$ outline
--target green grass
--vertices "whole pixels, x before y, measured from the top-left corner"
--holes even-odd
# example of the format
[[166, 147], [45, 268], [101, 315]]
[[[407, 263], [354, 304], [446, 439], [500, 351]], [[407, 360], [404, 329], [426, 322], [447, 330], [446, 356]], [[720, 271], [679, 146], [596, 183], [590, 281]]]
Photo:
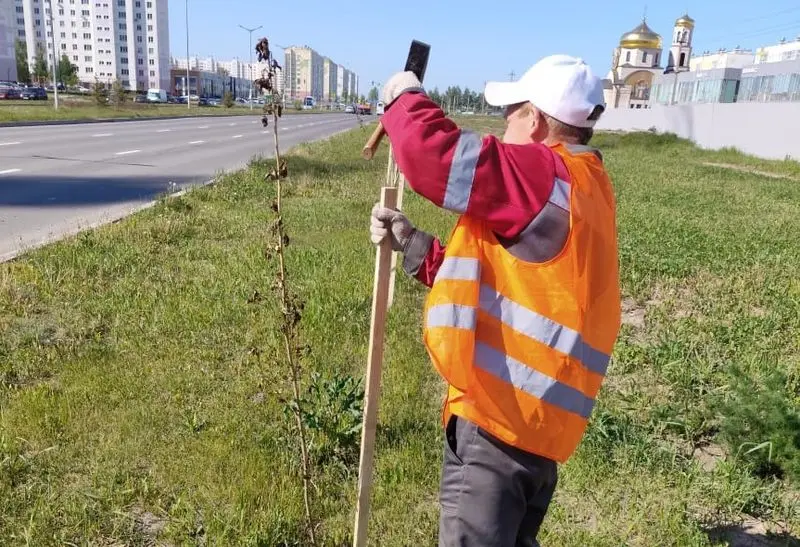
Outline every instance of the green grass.
[[[302, 545], [302, 500], [297, 461], [276, 388], [285, 384], [286, 370], [281, 363], [273, 266], [263, 255], [269, 245], [273, 184], [262, 180], [271, 163], [263, 162], [117, 223], [40, 249], [0, 268], [0, 537], [10, 544], [146, 544], [154, 539], [184, 545]], [[800, 230], [798, 164], [755, 160], [731, 151], [705, 152], [669, 135], [597, 135], [617, 192], [625, 320], [608, 378], [586, 437], [574, 458], [562, 468], [558, 490], [542, 534], [543, 545], [578, 546], [660, 545], [725, 545], [746, 526], [757, 532], [782, 527], [789, 535], [800, 536], [800, 473], [796, 424], [800, 402]], [[291, 151], [284, 207], [290, 241], [287, 259], [291, 286], [305, 302], [300, 329], [311, 351], [304, 363], [307, 373], [364, 375], [368, 343], [374, 252], [368, 238], [368, 216], [386, 172], [386, 147], [369, 163], [358, 156], [371, 128], [363, 128]], [[438, 513], [436, 499], [442, 442], [438, 418], [443, 387], [428, 361], [419, 335], [425, 288], [400, 273], [387, 333], [371, 525], [372, 546], [435, 545]], [[326, 463], [314, 479], [326, 545], [346, 544], [353, 522], [356, 468]], [[456, 219], [408, 191], [405, 206], [416, 225], [446, 238]], [[498, 120], [468, 116], [460, 120], [479, 129], [498, 131]]]
[[[0, 101], [0, 123], [35, 121], [82, 120], [128, 118], [207, 116], [261, 115], [262, 105], [255, 105], [252, 111], [246, 106], [237, 105], [230, 108], [207, 106], [199, 107], [195, 105], [188, 109], [187, 105], [173, 104], [156, 105], [152, 104], [127, 102], [120, 107], [97, 105], [92, 97], [70, 96], [66, 98], [59, 96], [59, 110], [54, 109], [54, 99], [51, 92], [48, 101]], [[288, 107], [283, 113], [288, 115], [299, 113], [323, 113], [323, 111], [299, 111]]]

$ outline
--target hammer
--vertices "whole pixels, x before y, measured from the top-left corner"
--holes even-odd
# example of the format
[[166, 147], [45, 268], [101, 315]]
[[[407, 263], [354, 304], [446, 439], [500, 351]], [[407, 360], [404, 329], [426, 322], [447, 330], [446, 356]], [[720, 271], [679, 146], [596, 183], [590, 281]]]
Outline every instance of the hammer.
[[[422, 82], [425, 74], [428, 62], [430, 50], [430, 45], [414, 39], [411, 44], [404, 71], [411, 71], [416, 75], [420, 82]], [[367, 160], [371, 159], [385, 134], [385, 130], [379, 120], [377, 127], [370, 137], [362, 150], [362, 157]]]

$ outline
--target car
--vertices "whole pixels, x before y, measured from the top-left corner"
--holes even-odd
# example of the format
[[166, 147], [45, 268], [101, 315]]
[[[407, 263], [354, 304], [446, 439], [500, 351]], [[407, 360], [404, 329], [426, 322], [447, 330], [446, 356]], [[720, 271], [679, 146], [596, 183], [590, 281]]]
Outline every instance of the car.
[[20, 91], [16, 86], [3, 83], [0, 86], [0, 100], [12, 100], [20, 98]]
[[20, 98], [24, 100], [47, 100], [48, 96], [46, 90], [41, 87], [29, 87], [22, 90], [20, 94]]
[[345, 108], [345, 113], [355, 113], [355, 110], [353, 106], [351, 105], [347, 105]]

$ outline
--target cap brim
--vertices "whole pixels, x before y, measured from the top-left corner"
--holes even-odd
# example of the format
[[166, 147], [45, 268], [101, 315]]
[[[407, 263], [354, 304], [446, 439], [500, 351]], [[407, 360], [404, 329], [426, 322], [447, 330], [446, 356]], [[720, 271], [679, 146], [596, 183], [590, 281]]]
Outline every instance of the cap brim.
[[523, 89], [518, 82], [488, 82], [485, 87], [484, 96], [487, 103], [492, 106], [499, 107], [523, 102], [527, 100]]

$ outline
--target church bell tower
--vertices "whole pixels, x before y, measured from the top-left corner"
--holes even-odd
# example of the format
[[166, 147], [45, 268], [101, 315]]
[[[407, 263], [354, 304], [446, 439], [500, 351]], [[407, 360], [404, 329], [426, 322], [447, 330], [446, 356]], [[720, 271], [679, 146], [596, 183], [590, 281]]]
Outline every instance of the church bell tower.
[[690, 67], [690, 60], [692, 48], [692, 40], [695, 22], [687, 13], [676, 20], [673, 32], [672, 40], [666, 72], [682, 72], [689, 71]]

